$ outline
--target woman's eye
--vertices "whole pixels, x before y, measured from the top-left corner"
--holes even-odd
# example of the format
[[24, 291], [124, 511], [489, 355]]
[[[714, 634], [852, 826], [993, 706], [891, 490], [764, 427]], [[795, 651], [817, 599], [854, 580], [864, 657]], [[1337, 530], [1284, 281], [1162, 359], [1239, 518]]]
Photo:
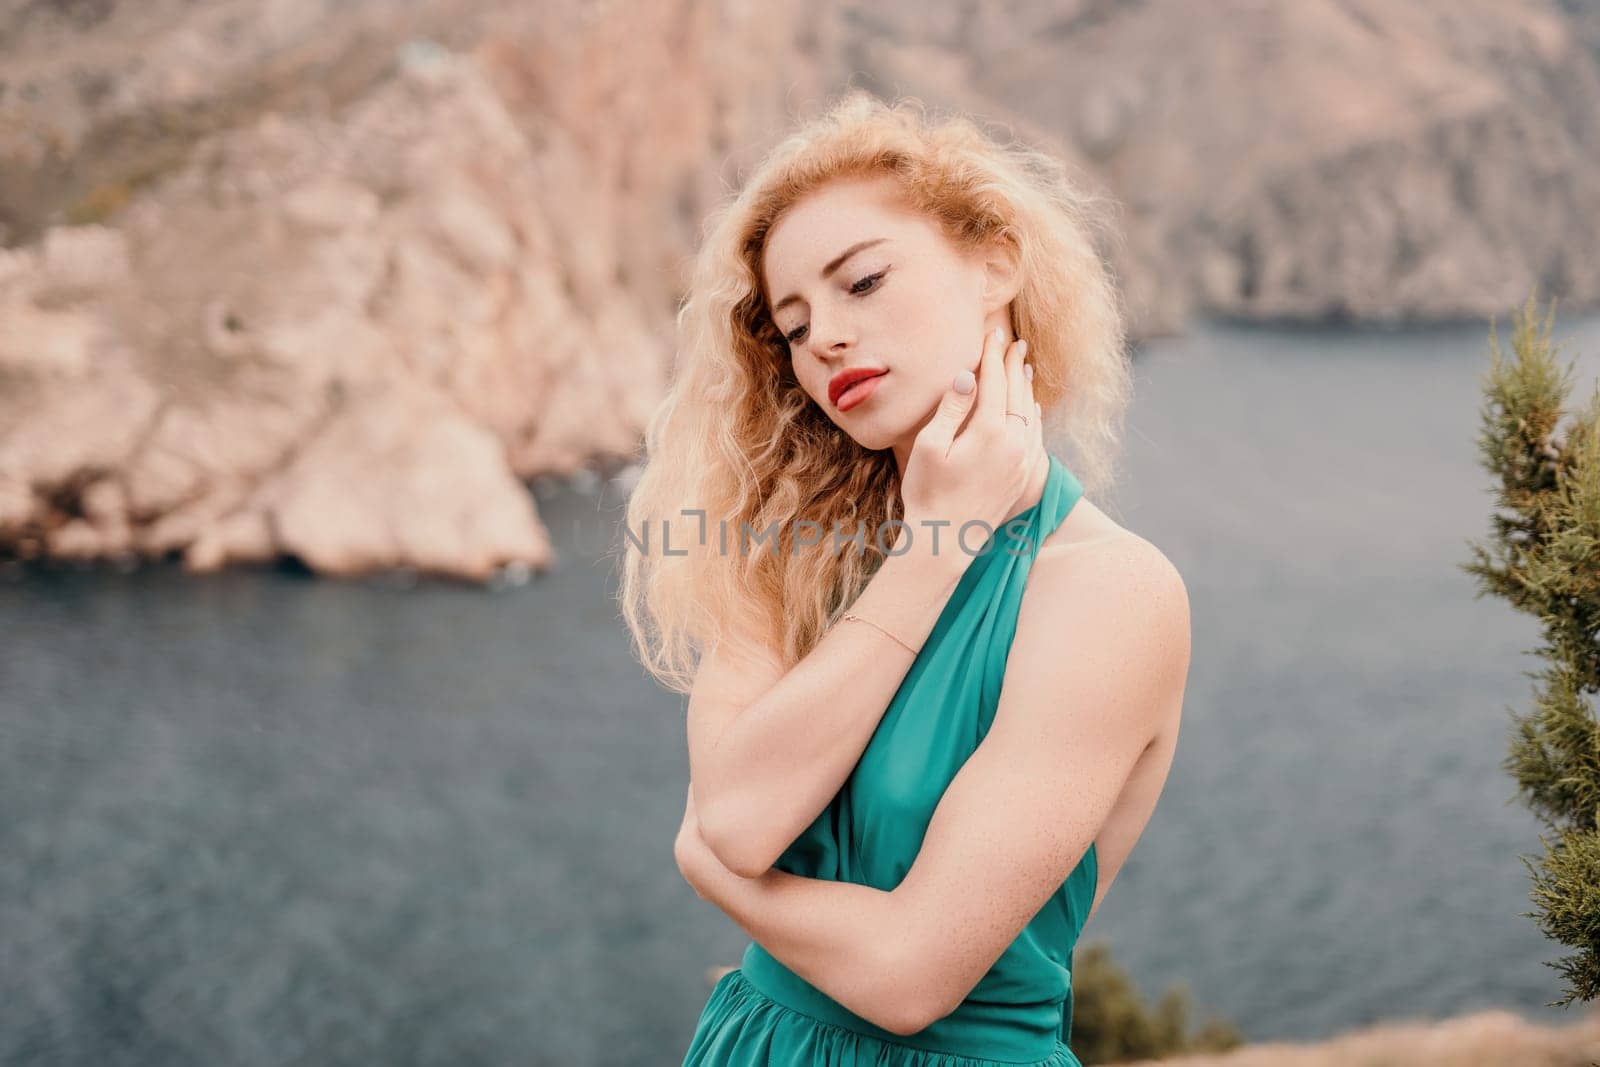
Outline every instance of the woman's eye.
[[[849, 291], [854, 295], [864, 295], [876, 288], [876, 283], [887, 273], [886, 269], [861, 278], [851, 286]], [[805, 327], [801, 326], [786, 335], [786, 341], [791, 345], [798, 342], [804, 334]]]
[[867, 283], [874, 283], [883, 277], [886, 271], [880, 271], [867, 276], [859, 280], [852, 286], [850, 291], [854, 294], [859, 294], [870, 291], [870, 287], [866, 289], [860, 288]]

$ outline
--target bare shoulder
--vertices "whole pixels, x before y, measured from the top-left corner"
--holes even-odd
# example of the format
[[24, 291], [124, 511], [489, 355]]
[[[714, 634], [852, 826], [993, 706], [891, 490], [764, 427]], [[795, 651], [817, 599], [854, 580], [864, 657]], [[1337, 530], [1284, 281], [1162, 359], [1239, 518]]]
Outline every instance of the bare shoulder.
[[1032, 564], [1025, 589], [1019, 625], [1059, 634], [1078, 627], [1135, 654], [1155, 660], [1145, 664], [1178, 683], [1187, 673], [1190, 651], [1190, 607], [1186, 586], [1176, 566], [1156, 545], [1112, 520], [1085, 498], [1042, 543]]
[[1162, 590], [1179, 594], [1187, 608], [1186, 588], [1177, 568], [1156, 545], [1117, 523], [1087, 499], [1080, 499], [1054, 531], [1043, 540], [1032, 566], [1056, 577], [1068, 573], [1092, 572], [1143, 585], [1154, 583]]

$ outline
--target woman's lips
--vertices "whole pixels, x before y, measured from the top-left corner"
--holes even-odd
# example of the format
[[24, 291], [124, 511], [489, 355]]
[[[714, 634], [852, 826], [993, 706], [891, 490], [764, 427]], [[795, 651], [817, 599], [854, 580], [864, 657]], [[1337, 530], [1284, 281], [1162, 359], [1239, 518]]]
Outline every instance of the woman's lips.
[[847, 411], [872, 396], [888, 372], [884, 371], [878, 375], [858, 381], [841, 393], [836, 403], [836, 408], [841, 412]]

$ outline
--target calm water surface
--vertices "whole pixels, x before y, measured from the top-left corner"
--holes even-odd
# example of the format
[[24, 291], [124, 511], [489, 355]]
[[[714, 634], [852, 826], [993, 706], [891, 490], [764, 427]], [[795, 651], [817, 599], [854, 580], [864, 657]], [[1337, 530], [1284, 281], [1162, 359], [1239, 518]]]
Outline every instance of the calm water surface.
[[[173, 567], [10, 572], [0, 589], [0, 1062], [7, 1064], [677, 1064], [707, 994], [706, 967], [736, 962], [746, 936], [681, 882], [670, 854], [686, 783], [682, 698], [659, 689], [634, 662], [610, 592], [621, 494], [540, 482], [534, 488], [562, 561], [526, 586], [492, 593], [442, 582], [332, 582], [281, 569], [187, 577]], [[1480, 376], [1487, 365], [1486, 327], [1348, 334], [1209, 326], [1141, 351], [1121, 487], [1100, 506], [1163, 549], [1187, 578], [1195, 640], [1179, 753], [1160, 808], [1083, 939], [1107, 941], [1151, 1000], [1174, 983], [1187, 985], [1198, 1013], [1231, 1016], [1252, 1039], [1310, 1039], [1392, 1015], [1430, 1017], [1495, 1005], [1558, 1023], [1556, 951], [1534, 927], [1521, 854], [1536, 854], [1538, 827], [1502, 770], [1511, 707], [1527, 706], [1537, 626], [1495, 599], [1478, 600], [1457, 564], [1488, 527], [1489, 477], [1475, 465]], [[1600, 372], [1600, 319], [1572, 320], [1556, 330], [1579, 365], [1579, 397]]]

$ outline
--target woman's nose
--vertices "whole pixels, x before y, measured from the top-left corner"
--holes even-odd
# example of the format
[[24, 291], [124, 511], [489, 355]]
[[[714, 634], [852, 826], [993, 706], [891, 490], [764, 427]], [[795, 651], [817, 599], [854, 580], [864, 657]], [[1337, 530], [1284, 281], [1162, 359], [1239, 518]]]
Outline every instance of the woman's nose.
[[[819, 346], [817, 354], [823, 361], [831, 363], [837, 361], [848, 354], [851, 344], [849, 340], [842, 336], [836, 336], [833, 340], [823, 345]], [[825, 336], [820, 334], [816, 336]]]

